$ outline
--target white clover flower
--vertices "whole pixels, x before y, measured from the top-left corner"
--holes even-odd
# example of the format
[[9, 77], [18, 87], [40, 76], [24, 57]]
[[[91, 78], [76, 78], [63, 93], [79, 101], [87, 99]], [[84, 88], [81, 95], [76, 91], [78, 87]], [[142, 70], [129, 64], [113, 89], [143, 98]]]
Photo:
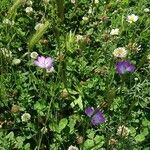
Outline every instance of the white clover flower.
[[127, 53], [127, 50], [123, 47], [118, 47], [120, 48], [116, 48], [113, 52], [114, 57], [122, 58], [126, 57]]
[[84, 16], [81, 18], [85, 21], [89, 20], [88, 19], [88, 17]]
[[37, 59], [38, 55], [38, 53], [36, 52], [31, 52], [30, 57], [33, 59]]
[[118, 35], [119, 33], [119, 29], [117, 27], [116, 29], [112, 29], [110, 33], [110, 35]]
[[68, 150], [77, 150], [79, 149], [75, 146], [71, 146], [73, 145], [69, 146]]
[[18, 50], [21, 51], [24, 49], [21, 47], [19, 47]]
[[28, 7], [25, 9], [26, 13], [30, 13], [33, 12], [33, 8], [32, 7]]
[[99, 3], [99, 0], [95, 0], [94, 3], [97, 4]]
[[117, 130], [117, 135], [121, 136], [126, 137], [129, 135], [130, 130], [126, 127], [123, 125], [121, 126], [119, 126]]
[[76, 2], [76, 0], [71, 0], [71, 3], [75, 4]]
[[137, 16], [134, 14], [127, 16], [127, 21], [130, 23], [136, 22], [138, 20], [138, 16]]
[[44, 134], [49, 130], [45, 127], [43, 127], [41, 130], [42, 133]]
[[36, 30], [38, 30], [45, 24], [39, 23], [38, 22], [34, 28]]
[[21, 117], [22, 122], [27, 122], [31, 119], [31, 115], [28, 113], [24, 113]]
[[77, 42], [84, 39], [85, 38], [81, 35], [76, 35], [76, 38]]
[[33, 2], [29, 0], [28, 2], [27, 0], [27, 5], [32, 5], [33, 3]]
[[21, 63], [21, 60], [20, 59], [16, 59], [16, 58], [12, 60], [12, 64], [15, 65], [17, 65]]
[[12, 55], [12, 52], [9, 50], [5, 48], [1, 48], [1, 50], [2, 54], [6, 57], [10, 57], [11, 59]]
[[150, 9], [149, 8], [145, 8], [144, 11], [145, 12], [150, 12]]

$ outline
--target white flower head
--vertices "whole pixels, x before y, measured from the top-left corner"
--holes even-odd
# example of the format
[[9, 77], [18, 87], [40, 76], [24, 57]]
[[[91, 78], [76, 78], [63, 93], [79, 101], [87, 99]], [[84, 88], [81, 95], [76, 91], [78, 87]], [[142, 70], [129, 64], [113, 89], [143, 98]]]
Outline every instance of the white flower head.
[[136, 22], [137, 21], [139, 17], [134, 14], [127, 16], [127, 21], [130, 23]]
[[27, 5], [32, 5], [34, 3], [30, 0], [28, 2], [27, 0]]
[[37, 23], [35, 27], [34, 28], [35, 30], [39, 30], [43, 25], [42, 23]]
[[126, 127], [123, 125], [121, 126], [119, 126], [117, 130], [117, 135], [121, 136], [126, 137], [129, 135], [130, 130]]
[[37, 59], [38, 55], [38, 53], [36, 52], [31, 52], [30, 57], [33, 59]]
[[77, 150], [79, 149], [75, 146], [71, 146], [73, 145], [69, 146], [68, 150]]
[[144, 11], [145, 12], [150, 12], [150, 9], [149, 8], [145, 8]]
[[16, 58], [12, 60], [12, 64], [15, 65], [17, 65], [21, 63], [21, 60], [20, 59], [16, 59]]
[[93, 11], [91, 6], [88, 11], [89, 14], [92, 14]]
[[41, 130], [42, 133], [44, 134], [49, 130], [45, 127], [43, 127]]
[[99, 0], [95, 0], [94, 3], [97, 4], [99, 3]]
[[24, 113], [21, 117], [22, 122], [27, 122], [31, 119], [31, 115], [28, 113]]
[[122, 58], [126, 57], [127, 53], [128, 53], [126, 49], [123, 47], [119, 47], [117, 48], [113, 51], [113, 53], [114, 57], [121, 58]]
[[28, 7], [25, 9], [26, 13], [32, 13], [33, 12], [33, 8], [32, 7]]
[[112, 29], [110, 33], [110, 35], [118, 35], [119, 33], [119, 29], [117, 27], [116, 29]]
[[12, 55], [12, 52], [9, 50], [5, 48], [1, 48], [1, 50], [2, 54], [6, 57], [10, 57], [11, 59]]
[[76, 35], [76, 38], [77, 42], [83, 40], [85, 38], [81, 35]]
[[88, 19], [88, 17], [84, 16], [81, 18], [85, 21], [89, 20]]
[[71, 3], [75, 4], [76, 2], [76, 0], [71, 0]]

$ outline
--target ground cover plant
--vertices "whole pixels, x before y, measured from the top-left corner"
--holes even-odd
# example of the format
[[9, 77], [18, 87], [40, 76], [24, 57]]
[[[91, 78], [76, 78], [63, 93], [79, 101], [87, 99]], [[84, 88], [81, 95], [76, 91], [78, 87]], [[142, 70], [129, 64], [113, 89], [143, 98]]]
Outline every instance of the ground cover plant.
[[148, 0], [86, 0], [0, 0], [0, 17], [1, 21], [0, 26], [0, 149], [3, 150], [103, 150], [149, 150], [150, 144], [150, 73], [150, 44], [149, 40], [150, 32], [150, 8], [150, 4]]

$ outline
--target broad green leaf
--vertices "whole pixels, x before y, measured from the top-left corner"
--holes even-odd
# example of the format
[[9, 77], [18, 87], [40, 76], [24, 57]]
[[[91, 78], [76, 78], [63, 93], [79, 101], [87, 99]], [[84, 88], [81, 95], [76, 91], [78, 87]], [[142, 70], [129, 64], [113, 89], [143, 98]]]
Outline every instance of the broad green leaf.
[[59, 125], [59, 133], [65, 128], [68, 123], [68, 120], [65, 118], [64, 118], [60, 120]]

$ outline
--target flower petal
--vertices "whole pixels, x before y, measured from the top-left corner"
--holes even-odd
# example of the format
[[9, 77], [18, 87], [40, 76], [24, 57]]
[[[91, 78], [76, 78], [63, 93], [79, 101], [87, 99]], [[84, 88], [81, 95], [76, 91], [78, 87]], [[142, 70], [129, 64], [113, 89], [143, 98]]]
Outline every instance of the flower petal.
[[45, 57], [43, 56], [39, 56], [37, 60], [40, 62], [38, 63], [44, 64], [45, 60]]
[[34, 63], [36, 66], [43, 68], [45, 68], [45, 65], [44, 64], [39, 62], [40, 61], [35, 60]]
[[97, 125], [102, 123], [105, 122], [105, 119], [102, 112], [98, 111], [95, 115], [92, 116], [91, 122], [93, 125]]
[[53, 66], [53, 62], [52, 58], [48, 57], [45, 59], [45, 67], [48, 69], [52, 67]]
[[90, 107], [89, 107], [85, 109], [85, 114], [90, 117], [91, 117], [94, 111], [94, 108]]

